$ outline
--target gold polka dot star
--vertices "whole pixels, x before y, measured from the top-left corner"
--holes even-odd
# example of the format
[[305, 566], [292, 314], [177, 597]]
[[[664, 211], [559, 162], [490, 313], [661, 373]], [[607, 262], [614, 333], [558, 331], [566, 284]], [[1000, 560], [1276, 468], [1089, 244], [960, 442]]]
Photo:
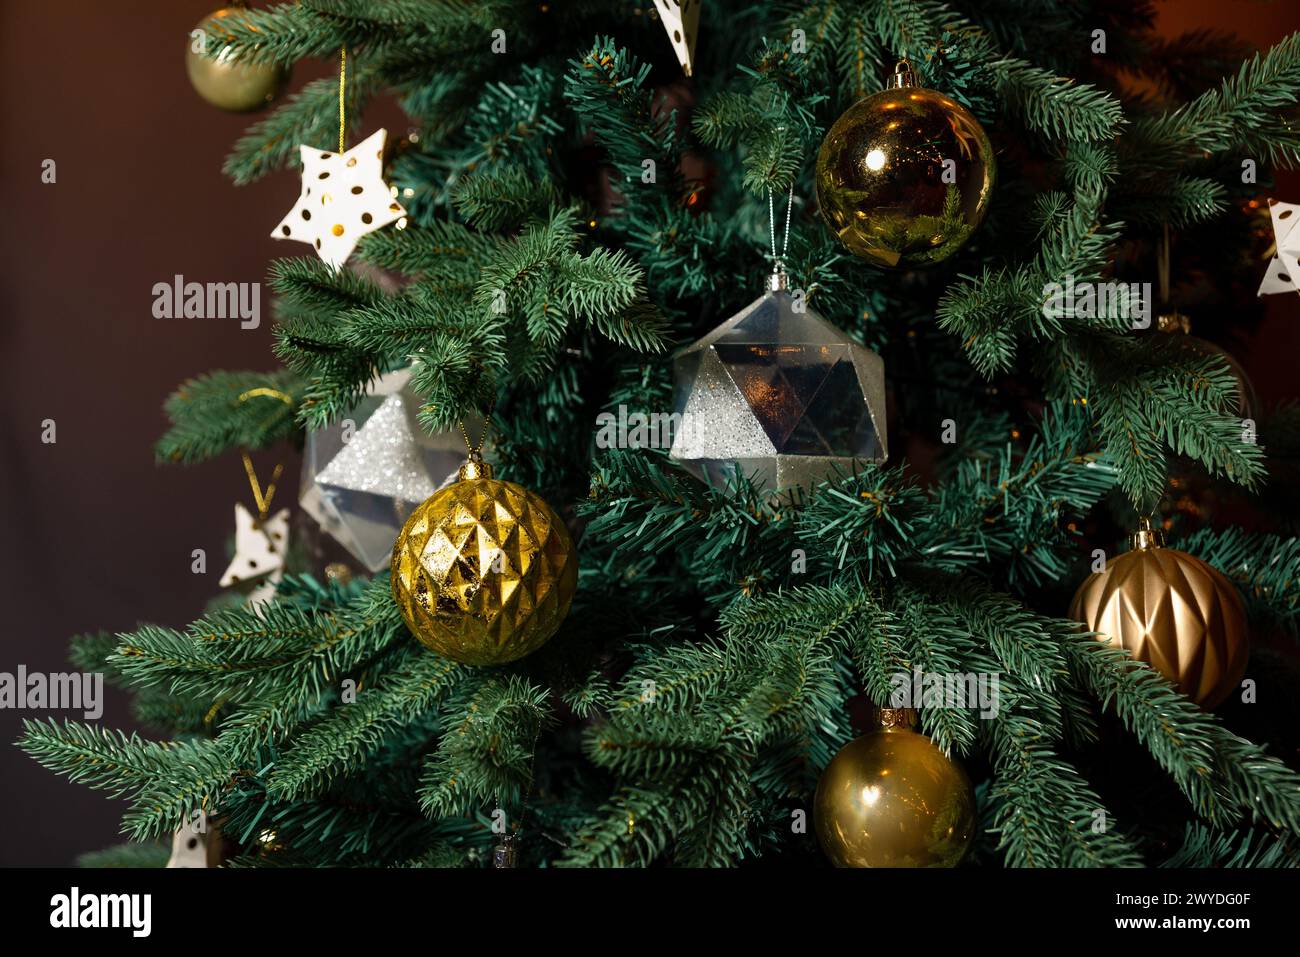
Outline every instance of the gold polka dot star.
[[362, 235], [383, 227], [403, 217], [406, 211], [393, 197], [383, 178], [383, 158], [386, 130], [380, 129], [352, 149], [336, 153], [304, 145], [300, 147], [303, 167], [301, 193], [296, 204], [271, 234], [274, 238], [295, 240], [312, 244], [320, 258], [337, 269], [347, 261]]

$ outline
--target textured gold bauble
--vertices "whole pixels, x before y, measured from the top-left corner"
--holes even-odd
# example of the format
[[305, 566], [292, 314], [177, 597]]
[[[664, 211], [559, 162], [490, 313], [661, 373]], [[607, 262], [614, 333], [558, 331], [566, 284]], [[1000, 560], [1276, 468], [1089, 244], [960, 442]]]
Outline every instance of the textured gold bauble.
[[896, 723], [845, 744], [822, 773], [814, 802], [815, 830], [824, 853], [836, 867], [953, 867], [963, 858], [974, 836], [976, 820], [974, 793], [966, 773], [925, 736]]
[[1235, 587], [1222, 573], [1191, 554], [1161, 546], [1158, 533], [1144, 520], [1132, 550], [1106, 562], [1105, 569], [1088, 577], [1076, 591], [1069, 615], [1103, 636], [1101, 640], [1123, 647], [1135, 658], [1149, 664], [1177, 686], [1182, 693], [1208, 709], [1220, 704], [1240, 683], [1248, 661], [1248, 634], [1242, 601]]
[[[287, 84], [289, 69], [277, 64], [239, 62], [230, 58], [225, 50], [214, 59], [195, 51], [193, 38], [187, 38], [186, 71], [192, 84], [201, 97], [210, 104], [224, 110], [235, 112], [243, 112], [261, 108], [273, 101]], [[220, 35], [224, 32], [223, 19], [246, 15], [247, 11], [237, 7], [219, 9], [197, 25], [197, 30]]]
[[831, 229], [854, 255], [884, 268], [907, 268], [941, 262], [955, 253], [982, 222], [989, 206], [996, 175], [996, 162], [987, 134], [968, 110], [942, 93], [912, 85], [910, 70], [899, 69], [894, 88], [861, 99], [837, 119], [821, 144], [815, 172], [820, 212]]
[[501, 665], [532, 653], [552, 637], [567, 613], [577, 585], [577, 557], [570, 534], [560, 518], [541, 497], [516, 484], [492, 479], [490, 469], [475, 456], [460, 471], [461, 480], [435, 493], [412, 512], [395, 543], [391, 564], [393, 596], [408, 627], [425, 646], [453, 660], [470, 665]]

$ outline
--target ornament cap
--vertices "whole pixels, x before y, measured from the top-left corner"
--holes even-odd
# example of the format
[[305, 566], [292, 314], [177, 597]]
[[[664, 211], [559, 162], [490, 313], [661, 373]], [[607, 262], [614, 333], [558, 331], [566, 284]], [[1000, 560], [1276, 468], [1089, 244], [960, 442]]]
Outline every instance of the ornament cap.
[[472, 451], [458, 470], [458, 481], [468, 481], [478, 479], [490, 479], [494, 476], [491, 466], [485, 462], [477, 451]]
[[517, 860], [517, 847], [514, 835], [505, 835], [493, 850], [493, 867], [498, 869], [515, 868]]
[[1144, 550], [1163, 547], [1164, 543], [1163, 530], [1153, 527], [1149, 518], [1145, 517], [1140, 519], [1138, 528], [1131, 537], [1132, 548]]
[[1157, 319], [1157, 327], [1159, 331], [1169, 333], [1178, 332], [1189, 334], [1191, 330], [1191, 321], [1186, 315], [1176, 312], [1161, 314]]
[[896, 89], [917, 86], [916, 78], [914, 73], [908, 60], [904, 59], [900, 59], [896, 64], [895, 71], [890, 87]]
[[907, 730], [913, 730], [919, 725], [919, 718], [917, 712], [913, 709], [880, 707], [875, 710], [874, 719], [879, 729], [887, 731], [900, 729]]

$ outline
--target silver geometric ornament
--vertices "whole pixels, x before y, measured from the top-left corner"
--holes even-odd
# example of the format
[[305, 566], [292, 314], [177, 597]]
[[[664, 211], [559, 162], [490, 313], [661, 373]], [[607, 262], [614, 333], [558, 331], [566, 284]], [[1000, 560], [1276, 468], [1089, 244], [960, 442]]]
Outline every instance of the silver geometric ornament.
[[[330, 426], [309, 433], [305, 445], [299, 503], [308, 514], [373, 574], [389, 566], [394, 542], [411, 511], [440, 488], [456, 479], [458, 469], [468, 452], [460, 432], [444, 431], [429, 436], [417, 421], [422, 399], [409, 388], [409, 368], [381, 376], [354, 409]], [[476, 437], [482, 421], [468, 417], [464, 425]]]
[[856, 462], [883, 462], [887, 457], [884, 366], [880, 356], [852, 340], [789, 293], [784, 273], [775, 273], [765, 294], [677, 355], [674, 360], [676, 429], [669, 457], [715, 487], [726, 485], [739, 470], [762, 491], [782, 493], [846, 474]]

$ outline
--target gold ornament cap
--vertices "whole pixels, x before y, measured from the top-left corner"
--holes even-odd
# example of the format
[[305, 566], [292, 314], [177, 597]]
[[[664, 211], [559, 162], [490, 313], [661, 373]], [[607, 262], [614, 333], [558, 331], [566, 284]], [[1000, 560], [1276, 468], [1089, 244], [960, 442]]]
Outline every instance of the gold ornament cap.
[[916, 78], [909, 61], [905, 59], [901, 59], [896, 63], [894, 75], [890, 84], [891, 88], [897, 89], [918, 86]]
[[919, 717], [916, 710], [908, 708], [877, 707], [874, 712], [873, 719], [877, 728], [884, 731], [899, 730], [915, 730], [919, 724]]
[[1191, 321], [1186, 315], [1176, 312], [1162, 314], [1157, 317], [1157, 331], [1169, 333], [1180, 332], [1184, 334], [1189, 334], [1191, 330]]
[[458, 481], [469, 481], [479, 479], [490, 479], [494, 476], [491, 466], [485, 462], [477, 451], [472, 451], [458, 470]]
[[1131, 537], [1131, 545], [1132, 549], [1144, 550], [1163, 547], [1165, 543], [1163, 531], [1153, 526], [1149, 518], [1140, 519], [1138, 528]]

